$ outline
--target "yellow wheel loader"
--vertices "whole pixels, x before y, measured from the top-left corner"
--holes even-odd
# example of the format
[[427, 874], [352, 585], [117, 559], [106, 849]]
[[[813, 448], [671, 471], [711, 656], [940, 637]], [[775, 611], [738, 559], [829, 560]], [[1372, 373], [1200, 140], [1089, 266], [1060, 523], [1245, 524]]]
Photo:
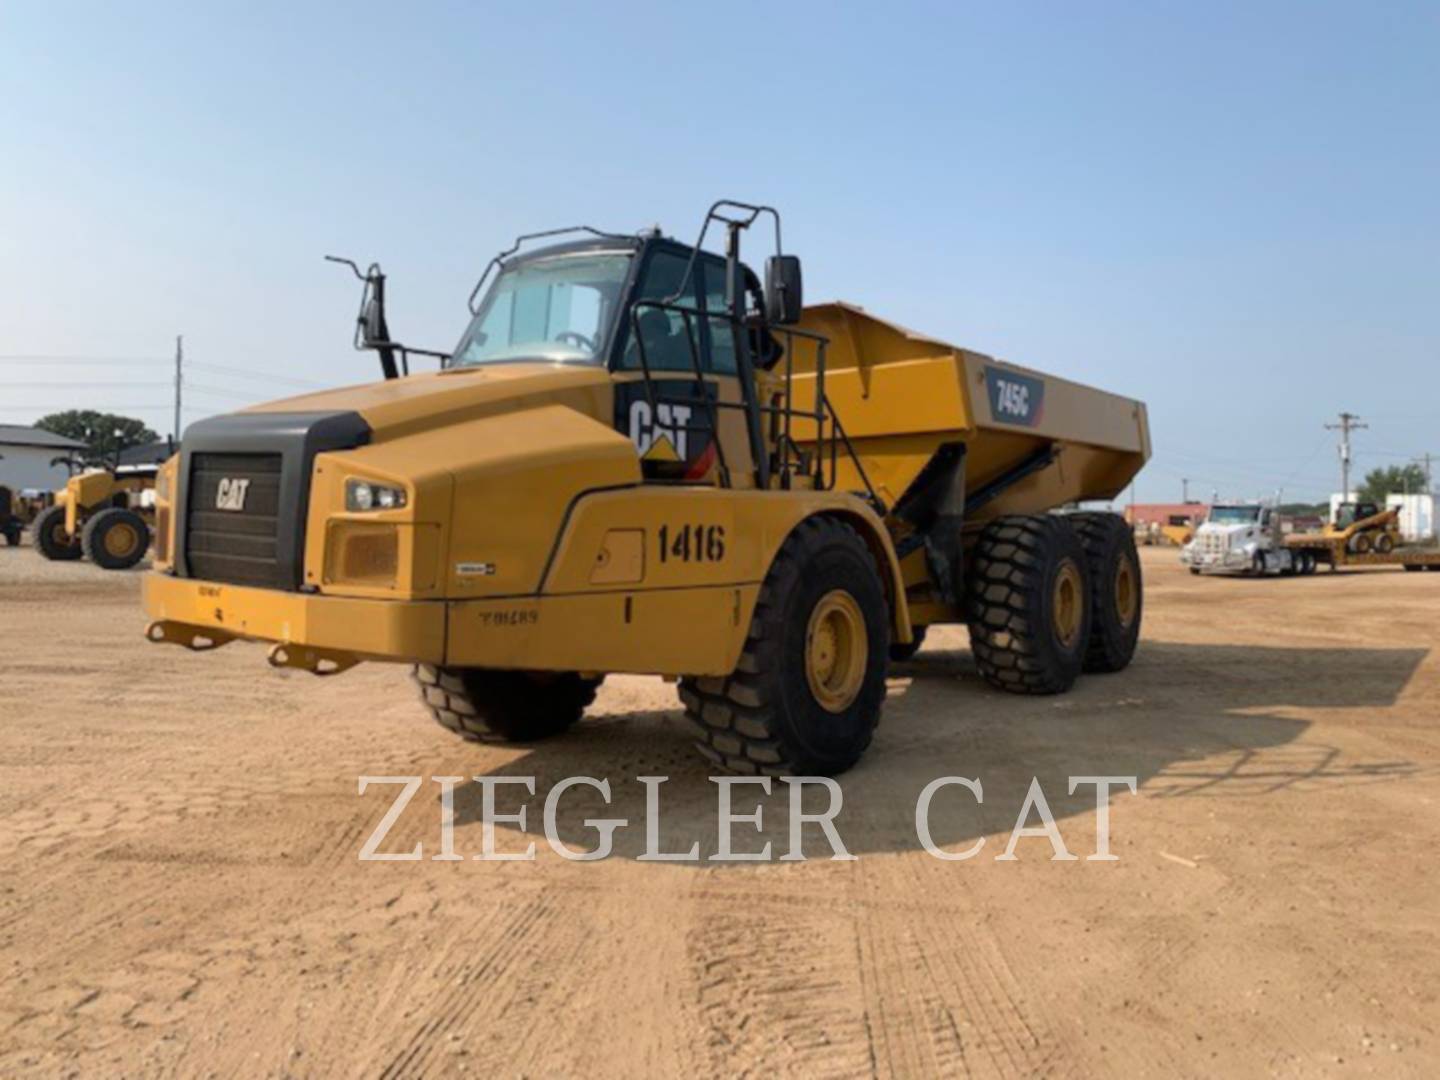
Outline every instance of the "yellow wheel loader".
[[95, 469], [71, 477], [65, 488], [56, 492], [54, 503], [38, 514], [31, 525], [34, 546], [45, 559], [68, 562], [85, 557], [106, 570], [130, 569], [142, 560], [150, 546], [155, 470], [121, 473]]
[[[452, 353], [423, 353], [390, 340], [383, 272], [344, 261], [364, 284], [355, 344], [378, 351], [385, 381], [295, 398], [194, 424], [158, 478], [156, 562], [144, 585], [149, 639], [203, 650], [243, 639], [270, 643], [270, 664], [330, 675], [366, 659], [411, 663], [422, 700], [439, 724], [467, 738], [529, 740], [558, 733], [578, 720], [607, 672], [675, 677], [701, 752], [719, 768], [745, 773], [833, 774], [854, 765], [870, 743], [881, 712], [890, 657], [906, 658], [934, 623], [969, 623], [979, 673], [998, 688], [1023, 693], [1060, 693], [1083, 671], [1118, 671], [1131, 661], [1140, 627], [1143, 589], [1132, 534], [1116, 514], [1048, 512], [1074, 500], [1114, 498], [1142, 466], [1150, 451], [1145, 406], [914, 334], [841, 303], [803, 308], [800, 260], [781, 251], [778, 213], [724, 200], [710, 209], [695, 244], [581, 228], [524, 236], [489, 264], [470, 297], [470, 320]], [[773, 226], [774, 252], [758, 275], [741, 260], [741, 238], [758, 222]], [[439, 371], [410, 374], [414, 354], [438, 358]], [[712, 231], [723, 236], [723, 253], [705, 248]]]

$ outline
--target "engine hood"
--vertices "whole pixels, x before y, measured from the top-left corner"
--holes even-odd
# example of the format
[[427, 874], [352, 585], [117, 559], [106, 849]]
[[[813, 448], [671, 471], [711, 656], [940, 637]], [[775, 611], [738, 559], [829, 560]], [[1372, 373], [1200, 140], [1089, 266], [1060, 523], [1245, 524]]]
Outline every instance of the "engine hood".
[[1220, 524], [1204, 523], [1196, 530], [1196, 539], [1204, 537], [1219, 538], [1228, 545], [1232, 545], [1237, 542], [1252, 539], [1258, 539], [1261, 534], [1259, 526], [1253, 523]]
[[452, 369], [291, 397], [243, 410], [242, 414], [356, 412], [363, 418], [377, 442], [500, 413], [549, 404], [564, 404], [596, 419], [606, 420], [613, 407], [611, 374], [603, 367], [524, 362]]

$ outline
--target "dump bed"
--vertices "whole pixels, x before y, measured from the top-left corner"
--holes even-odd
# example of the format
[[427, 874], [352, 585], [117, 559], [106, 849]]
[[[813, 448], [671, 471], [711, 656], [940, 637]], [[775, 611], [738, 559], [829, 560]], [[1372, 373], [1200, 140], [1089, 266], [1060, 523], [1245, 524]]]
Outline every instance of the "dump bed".
[[[1141, 402], [1022, 367], [906, 330], [847, 304], [835, 303], [806, 308], [800, 329], [828, 338], [824, 390], [852, 443], [869, 481], [888, 506], [893, 507], [941, 448], [951, 444], [964, 444], [967, 504], [976, 508], [970, 519], [981, 521], [1006, 513], [1038, 513], [1070, 502], [1116, 498], [1141, 468], [1151, 453], [1146, 407]], [[808, 408], [815, 397], [815, 347], [804, 341], [795, 347], [795, 403]], [[840, 456], [836, 486], [852, 489], [864, 487], [854, 465]]]

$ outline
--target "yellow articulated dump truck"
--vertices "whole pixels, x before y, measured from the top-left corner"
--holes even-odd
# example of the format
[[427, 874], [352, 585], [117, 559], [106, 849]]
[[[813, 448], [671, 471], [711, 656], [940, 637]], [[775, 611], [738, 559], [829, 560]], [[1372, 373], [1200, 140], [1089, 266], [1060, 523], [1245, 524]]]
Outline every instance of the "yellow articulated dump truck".
[[[915, 652], [929, 625], [968, 622], [979, 672], [1001, 690], [1061, 693], [1084, 671], [1119, 671], [1131, 660], [1140, 626], [1143, 584], [1130, 530], [1117, 515], [1050, 513], [1055, 507], [1119, 494], [1150, 454], [1145, 406], [914, 334], [841, 304], [803, 308], [799, 259], [782, 253], [775, 211], [726, 201], [712, 207], [693, 246], [654, 234], [617, 235], [586, 228], [526, 236], [491, 262], [471, 296], [469, 325], [435, 372], [409, 374], [412, 350], [389, 339], [381, 270], [348, 264], [364, 282], [356, 345], [378, 351], [385, 381], [291, 399], [194, 424], [159, 477], [156, 561], [143, 590], [151, 640], [205, 650], [239, 639], [270, 642], [270, 664], [332, 674], [365, 660], [411, 663], [423, 702], [445, 728], [472, 739], [533, 740], [577, 722], [607, 672], [675, 677], [701, 752], [719, 768], [745, 773], [834, 774], [854, 764], [869, 746], [885, 700], [887, 663]], [[775, 240], [761, 277], [741, 261], [741, 237], [759, 221]], [[704, 247], [720, 233], [723, 255]]]

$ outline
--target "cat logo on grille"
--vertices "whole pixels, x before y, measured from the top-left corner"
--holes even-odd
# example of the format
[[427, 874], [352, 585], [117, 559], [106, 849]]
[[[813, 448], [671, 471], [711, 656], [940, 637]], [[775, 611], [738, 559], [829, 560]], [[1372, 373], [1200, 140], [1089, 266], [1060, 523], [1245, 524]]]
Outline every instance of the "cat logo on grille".
[[218, 485], [215, 504], [217, 510], [236, 512], [243, 512], [250, 482], [249, 478], [243, 479], [221, 478]]

